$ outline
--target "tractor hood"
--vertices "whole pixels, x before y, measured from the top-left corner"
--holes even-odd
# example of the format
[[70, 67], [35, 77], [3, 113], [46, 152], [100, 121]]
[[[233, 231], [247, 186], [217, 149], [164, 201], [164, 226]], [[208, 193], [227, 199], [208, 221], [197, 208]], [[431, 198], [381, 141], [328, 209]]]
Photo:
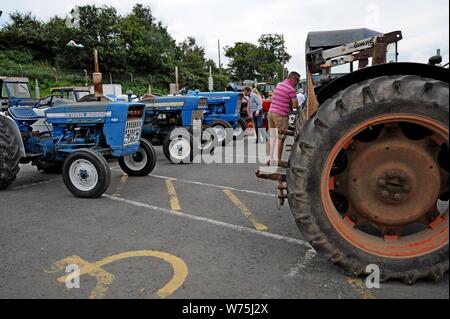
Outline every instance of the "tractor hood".
[[89, 102], [85, 103], [81, 103], [61, 105], [48, 109], [45, 113], [48, 122], [52, 124], [86, 124], [93, 123], [91, 124], [100, 123], [124, 123], [127, 121], [129, 105], [130, 106], [135, 104], [143, 106], [142, 104], [138, 103], [115, 102], [111, 103], [98, 103]]
[[202, 109], [206, 109], [206, 99], [202, 96], [168, 96], [164, 97], [158, 97], [146, 100], [145, 101], [146, 107], [161, 110], [192, 109], [190, 110]]
[[243, 93], [237, 92], [226, 91], [222, 92], [203, 92], [189, 91], [188, 95], [191, 96], [202, 96], [208, 98], [208, 103], [218, 103], [231, 100], [236, 101], [241, 97], [243, 96]]

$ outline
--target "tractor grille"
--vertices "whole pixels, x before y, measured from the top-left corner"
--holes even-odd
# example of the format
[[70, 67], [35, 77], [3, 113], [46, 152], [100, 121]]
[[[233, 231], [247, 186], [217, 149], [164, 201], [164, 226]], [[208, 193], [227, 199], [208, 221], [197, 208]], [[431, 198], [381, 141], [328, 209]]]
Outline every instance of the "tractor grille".
[[124, 145], [126, 146], [132, 144], [141, 142], [140, 141], [141, 134], [142, 128], [142, 120], [140, 119], [138, 120], [130, 120], [126, 122], [126, 127], [124, 137]]

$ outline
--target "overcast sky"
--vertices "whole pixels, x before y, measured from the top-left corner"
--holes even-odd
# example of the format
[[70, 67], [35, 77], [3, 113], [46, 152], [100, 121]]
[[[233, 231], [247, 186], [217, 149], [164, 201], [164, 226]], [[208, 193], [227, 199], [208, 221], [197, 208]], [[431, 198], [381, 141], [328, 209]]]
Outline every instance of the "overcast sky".
[[445, 62], [449, 62], [449, 0], [374, 0], [360, 1], [342, 0], [338, 1], [324, 0], [305, 1], [301, 0], [262, 0], [250, 1], [228, 0], [224, 1], [214, 0], [108, 0], [41, 0], [37, 1], [23, 0], [0, 0], [0, 10], [4, 11], [0, 21], [0, 26], [5, 23], [8, 13], [15, 11], [25, 12], [30, 11], [37, 17], [44, 20], [54, 15], [65, 16], [69, 10], [77, 4], [113, 5], [122, 14], [128, 13], [136, 2], [150, 6], [155, 17], [166, 25], [172, 36], [179, 42], [192, 35], [206, 50], [207, 57], [218, 61], [218, 38], [222, 48], [243, 41], [256, 43], [262, 33], [276, 33], [284, 35], [288, 51], [293, 57], [287, 66], [291, 70], [296, 70], [304, 74], [304, 51], [305, 41], [308, 31], [332, 30], [367, 27], [383, 33], [401, 29], [404, 37], [399, 46], [401, 61], [409, 61], [424, 62], [440, 48]]

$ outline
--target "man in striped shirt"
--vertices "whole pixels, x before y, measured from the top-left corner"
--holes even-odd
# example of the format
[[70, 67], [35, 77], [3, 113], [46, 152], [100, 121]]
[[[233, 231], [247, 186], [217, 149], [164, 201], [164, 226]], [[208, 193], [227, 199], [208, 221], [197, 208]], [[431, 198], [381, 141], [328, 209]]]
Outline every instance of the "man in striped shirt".
[[[288, 115], [292, 109], [298, 109], [298, 102], [296, 88], [300, 81], [300, 74], [296, 72], [291, 72], [288, 77], [284, 82], [278, 84], [272, 95], [272, 100], [268, 116], [270, 133], [270, 140], [269, 144], [270, 154], [270, 164], [275, 161], [281, 161], [284, 144], [286, 136], [279, 133], [280, 130], [287, 131], [289, 126]], [[277, 160], [274, 159], [274, 151], [277, 147]]]

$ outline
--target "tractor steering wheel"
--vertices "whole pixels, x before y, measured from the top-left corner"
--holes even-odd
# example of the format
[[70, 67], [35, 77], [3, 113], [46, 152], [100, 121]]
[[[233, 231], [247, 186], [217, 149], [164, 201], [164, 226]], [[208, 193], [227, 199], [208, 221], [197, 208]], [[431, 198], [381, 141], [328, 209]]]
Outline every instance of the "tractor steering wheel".
[[61, 95], [57, 94], [52, 94], [50, 95], [45, 97], [37, 101], [33, 107], [34, 108], [38, 108], [51, 107], [51, 106], [53, 103], [53, 99], [56, 98], [61, 98]]

